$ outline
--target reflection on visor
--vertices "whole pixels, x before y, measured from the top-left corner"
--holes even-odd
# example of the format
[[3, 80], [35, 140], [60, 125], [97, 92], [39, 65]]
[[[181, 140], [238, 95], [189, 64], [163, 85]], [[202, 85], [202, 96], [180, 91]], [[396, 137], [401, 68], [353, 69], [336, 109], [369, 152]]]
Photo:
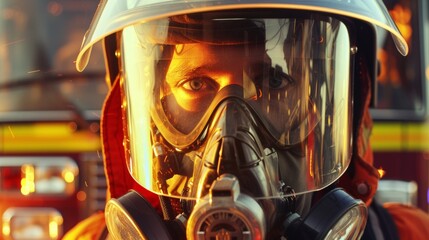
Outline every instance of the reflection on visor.
[[[167, 21], [163, 20], [155, 24], [134, 26], [135, 32], [139, 34], [139, 42], [149, 52], [158, 52], [152, 64], [154, 68], [151, 74], [155, 82], [154, 102], [156, 109], [153, 114], [159, 129], [167, 139], [174, 138], [178, 135], [193, 136], [186, 142], [179, 142], [179, 145], [191, 144], [200, 133], [214, 109], [222, 99], [216, 98], [221, 90], [233, 84], [242, 87], [242, 93], [238, 97], [246, 101], [258, 115], [273, 136], [280, 144], [287, 145], [296, 144], [308, 135], [308, 130], [313, 128], [321, 114], [321, 105], [332, 99], [333, 82], [336, 78], [348, 80], [349, 42], [346, 26], [336, 19], [326, 18], [322, 21], [313, 19], [245, 19], [237, 18], [204, 20], [181, 17], [175, 17]], [[334, 67], [340, 71], [333, 72]], [[322, 87], [325, 91], [319, 92]]]
[[[224, 103], [235, 100], [254, 130], [242, 131], [249, 135], [245, 144], [260, 138], [261, 142], [244, 158], [257, 156], [255, 161], [261, 164], [260, 172], [279, 173], [281, 177], [267, 176], [270, 186], [281, 186], [280, 181], [295, 190], [297, 194], [314, 190], [326, 186], [339, 177], [348, 165], [350, 134], [343, 131], [349, 127], [351, 110], [350, 91], [350, 68], [351, 62], [349, 29], [343, 22], [329, 16], [313, 14], [303, 18], [249, 18], [237, 12], [224, 14], [206, 13], [171, 17], [126, 27], [122, 33], [122, 56], [128, 127], [130, 160], [128, 164], [131, 174], [142, 186], [161, 194], [181, 197], [186, 185], [201, 180], [197, 176], [197, 157], [206, 165], [209, 154], [217, 164], [217, 150], [206, 149], [208, 139], [225, 124], [220, 116]], [[162, 153], [146, 151], [159, 145], [166, 146]], [[298, 154], [280, 152], [297, 147], [303, 151]], [[271, 152], [273, 160], [278, 158], [278, 165], [272, 162], [266, 152]], [[218, 171], [215, 165], [210, 171]], [[244, 144], [239, 149], [248, 149]], [[279, 194], [274, 189], [270, 194]], [[283, 150], [269, 150], [273, 147]], [[279, 16], [289, 16], [282, 12]], [[294, 170], [293, 174], [285, 173]]]

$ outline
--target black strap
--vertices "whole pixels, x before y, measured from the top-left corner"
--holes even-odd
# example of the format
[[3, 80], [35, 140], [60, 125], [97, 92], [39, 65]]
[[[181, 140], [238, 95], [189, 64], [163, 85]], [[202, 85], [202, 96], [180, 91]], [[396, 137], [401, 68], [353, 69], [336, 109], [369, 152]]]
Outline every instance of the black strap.
[[384, 240], [399, 240], [399, 235], [395, 224], [392, 217], [387, 210], [374, 199], [368, 210], [373, 212], [376, 218], [372, 217], [368, 217], [367, 224], [364, 233], [362, 237], [363, 240], [381, 240], [377, 237], [377, 233], [382, 233]]

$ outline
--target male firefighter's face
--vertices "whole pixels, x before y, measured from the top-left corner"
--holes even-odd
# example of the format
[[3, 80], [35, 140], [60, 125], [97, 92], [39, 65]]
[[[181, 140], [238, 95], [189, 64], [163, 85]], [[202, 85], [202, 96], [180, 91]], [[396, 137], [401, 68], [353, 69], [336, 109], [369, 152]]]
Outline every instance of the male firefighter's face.
[[[258, 106], [259, 111], [262, 111], [271, 123], [285, 124], [275, 119], [279, 117], [277, 111], [282, 103], [282, 108], [293, 112], [293, 105], [298, 106], [303, 99], [298, 100], [296, 96], [298, 92], [307, 92], [299, 87], [304, 87], [296, 81], [292, 81], [292, 77], [288, 76], [281, 70], [271, 68], [271, 61], [265, 51], [265, 45], [261, 43], [253, 44], [215, 45], [203, 43], [192, 43], [175, 45], [163, 85], [163, 96], [174, 96], [166, 101], [165, 110], [172, 114], [174, 124], [183, 132], [190, 132], [197, 122], [180, 123], [180, 114], [195, 114], [195, 119], [206, 112], [218, 93], [227, 86], [236, 85], [243, 89], [242, 99]], [[281, 112], [282, 117], [288, 115]], [[282, 126], [273, 126], [278, 129]], [[264, 109], [260, 109], [264, 105]]]

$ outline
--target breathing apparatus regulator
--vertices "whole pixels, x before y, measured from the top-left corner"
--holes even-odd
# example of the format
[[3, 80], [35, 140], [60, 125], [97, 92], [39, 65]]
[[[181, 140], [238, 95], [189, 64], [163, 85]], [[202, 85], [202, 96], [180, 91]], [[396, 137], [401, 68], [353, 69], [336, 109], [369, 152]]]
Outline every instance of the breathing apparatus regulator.
[[[407, 50], [406, 44], [380, 1], [305, 1], [293, 0], [262, 1], [137, 1], [108, 0], [101, 3], [84, 41], [77, 62], [77, 70], [83, 70], [89, 58], [91, 46], [98, 41], [114, 34], [116, 43], [114, 50], [106, 49], [107, 59], [116, 53], [121, 84], [124, 125], [124, 145], [129, 173], [144, 188], [159, 195], [163, 216], [135, 189], [107, 203], [105, 211], [109, 235], [114, 239], [317, 239], [355, 239], [361, 236], [366, 225], [367, 211], [365, 204], [334, 185], [349, 166], [353, 147], [353, 98], [354, 94], [353, 81], [359, 81], [357, 63], [363, 60], [374, 69], [375, 50], [371, 47], [375, 41], [374, 26], [378, 25], [391, 32], [399, 51], [405, 54]], [[365, 32], [365, 39], [358, 38]]]

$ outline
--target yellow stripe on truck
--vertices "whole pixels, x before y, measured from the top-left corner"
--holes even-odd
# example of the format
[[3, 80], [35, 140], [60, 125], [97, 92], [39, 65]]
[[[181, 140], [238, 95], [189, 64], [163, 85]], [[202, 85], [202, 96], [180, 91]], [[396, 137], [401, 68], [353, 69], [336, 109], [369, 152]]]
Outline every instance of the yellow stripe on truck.
[[79, 152], [96, 151], [102, 148], [99, 135], [88, 130], [75, 130], [70, 123], [35, 123], [33, 124], [10, 124], [0, 125], [0, 153], [4, 154], [7, 153], [17, 153], [64, 152]]
[[374, 125], [371, 137], [371, 144], [374, 151], [410, 151], [429, 152], [429, 123], [421, 123], [417, 122], [415, 123], [395, 123], [375, 122]]

